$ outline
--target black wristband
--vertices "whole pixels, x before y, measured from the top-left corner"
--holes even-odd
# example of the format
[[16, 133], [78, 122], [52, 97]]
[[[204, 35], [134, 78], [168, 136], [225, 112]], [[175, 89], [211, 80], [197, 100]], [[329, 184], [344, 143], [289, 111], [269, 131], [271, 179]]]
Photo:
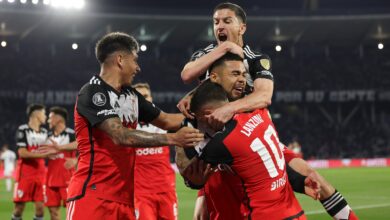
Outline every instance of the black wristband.
[[304, 176], [294, 170], [288, 165], [286, 163], [286, 169], [288, 177], [290, 184], [295, 192], [301, 193], [304, 194], [305, 192], [305, 182], [306, 176]]

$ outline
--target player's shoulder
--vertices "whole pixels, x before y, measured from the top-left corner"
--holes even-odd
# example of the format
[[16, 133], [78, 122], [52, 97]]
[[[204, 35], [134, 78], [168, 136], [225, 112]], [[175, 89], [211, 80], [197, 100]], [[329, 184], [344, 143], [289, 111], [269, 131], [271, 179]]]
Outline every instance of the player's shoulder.
[[68, 127], [65, 129], [66, 134], [67, 133], [69, 134], [73, 134], [76, 132], [74, 130]]
[[95, 76], [93, 76], [88, 82], [84, 84], [80, 90], [79, 94], [95, 90], [99, 90], [99, 89], [103, 88], [103, 84], [101, 79], [99, 77]]
[[246, 45], [243, 47], [244, 55], [249, 59], [270, 59], [270, 57], [266, 54], [260, 51], [255, 50], [248, 45]]
[[23, 124], [19, 126], [18, 129], [19, 131], [23, 131], [29, 129], [29, 126], [27, 124]]
[[217, 47], [217, 45], [213, 43], [209, 45], [203, 49], [204, 51], [208, 53], [209, 52], [210, 52]]

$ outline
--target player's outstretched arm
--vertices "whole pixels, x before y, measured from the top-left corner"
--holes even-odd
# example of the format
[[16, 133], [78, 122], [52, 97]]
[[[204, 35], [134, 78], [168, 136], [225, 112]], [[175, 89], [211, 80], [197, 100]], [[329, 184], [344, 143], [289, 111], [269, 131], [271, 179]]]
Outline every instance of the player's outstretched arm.
[[273, 95], [274, 85], [273, 81], [268, 79], [263, 78], [259, 78], [254, 81], [254, 91], [250, 94], [241, 99], [235, 101], [227, 104], [235, 111], [233, 112], [237, 113], [251, 111], [258, 109], [264, 108], [270, 105], [271, 105], [272, 95]]
[[119, 118], [115, 117], [116, 118], [110, 118], [105, 120], [98, 125], [98, 128], [106, 132], [111, 138], [115, 144], [126, 145], [130, 147], [151, 147], [167, 145], [173, 145], [181, 147], [193, 147], [199, 142], [203, 140], [203, 134], [200, 133], [199, 130], [187, 127], [183, 127], [175, 133], [160, 134], [154, 133], [150, 133], [142, 131], [132, 129], [124, 127], [121, 122]]
[[172, 131], [176, 131], [180, 129], [182, 121], [184, 120], [184, 115], [179, 113], [175, 114], [170, 113], [166, 113], [162, 111], [161, 111], [158, 117], [151, 122], [151, 124], [164, 130]]
[[18, 154], [20, 158], [26, 158], [24, 159], [32, 158], [30, 159], [37, 158], [45, 158], [53, 154], [49, 152], [38, 152], [40, 151], [35, 152], [31, 152], [29, 151], [25, 148], [19, 148], [18, 150]]
[[226, 41], [210, 52], [193, 61], [188, 62], [184, 67], [181, 73], [181, 77], [184, 83], [190, 83], [195, 80], [199, 78], [202, 74], [204, 74], [214, 61], [215, 61], [224, 55], [225, 53], [230, 52], [235, 53], [243, 57], [243, 51], [241, 47], [240, 47], [236, 44], [235, 43]]

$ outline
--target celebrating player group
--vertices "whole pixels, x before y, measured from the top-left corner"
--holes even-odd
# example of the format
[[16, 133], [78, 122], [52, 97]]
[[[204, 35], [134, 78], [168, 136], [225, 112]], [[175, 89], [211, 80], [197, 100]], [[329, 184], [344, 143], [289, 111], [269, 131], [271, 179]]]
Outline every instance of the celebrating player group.
[[128, 219], [151, 220], [163, 219], [170, 220], [178, 219], [178, 203], [175, 186], [175, 174], [169, 162], [169, 146], [175, 146], [177, 167], [187, 186], [198, 191], [193, 219], [231, 220], [259, 219], [263, 220], [306, 219], [304, 207], [299, 204], [294, 192], [302, 193], [320, 202], [332, 219], [358, 219], [342, 195], [325, 179], [309, 166], [307, 162], [281, 142], [267, 107], [271, 104], [274, 87], [274, 77], [271, 60], [266, 54], [255, 51], [245, 43], [244, 37], [247, 27], [246, 13], [240, 6], [232, 3], [221, 3], [215, 7], [212, 15], [215, 43], [195, 51], [180, 73], [184, 83], [198, 81], [199, 85], [186, 95], [177, 105], [181, 113], [166, 113], [152, 103], [151, 90], [147, 83], [132, 84], [134, 78], [142, 70], [138, 63], [138, 42], [134, 37], [122, 32], [109, 33], [96, 42], [95, 53], [100, 66], [100, 73], [93, 75], [79, 91], [74, 109], [74, 131], [66, 126], [68, 115], [66, 109], [59, 107], [50, 108], [48, 121], [50, 132], [40, 127], [46, 123], [45, 105], [31, 104], [27, 109], [28, 123], [20, 126], [17, 132], [18, 160], [14, 190], [14, 203], [13, 220], [21, 220], [26, 201], [35, 203], [35, 220], [43, 219], [44, 207], [48, 208], [51, 219], [60, 219], [59, 207], [66, 206], [66, 219], [73, 220], [96, 219]]

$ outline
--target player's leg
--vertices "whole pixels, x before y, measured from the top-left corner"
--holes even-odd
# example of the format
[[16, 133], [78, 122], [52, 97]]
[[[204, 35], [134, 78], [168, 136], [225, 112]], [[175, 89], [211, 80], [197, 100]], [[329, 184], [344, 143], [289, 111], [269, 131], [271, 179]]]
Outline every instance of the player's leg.
[[48, 207], [51, 218], [51, 220], [58, 220], [60, 219], [59, 210], [61, 202], [61, 196], [60, 191], [58, 187], [45, 187], [44, 193], [45, 195], [45, 206]]
[[167, 192], [158, 194], [158, 219], [161, 220], [177, 220], [178, 216], [178, 209], [177, 196], [175, 191], [170, 191], [172, 192]]
[[[356, 220], [358, 219], [347, 202], [344, 198], [325, 178], [318, 174], [318, 180], [321, 186], [321, 192], [320, 201], [323, 206], [330, 216], [331, 216], [336, 220], [341, 219]], [[307, 162], [302, 159], [298, 158], [293, 158], [289, 163], [290, 167], [291, 167], [296, 171], [301, 174], [306, 176], [314, 170], [310, 167]]]
[[15, 202], [14, 205], [14, 209], [11, 220], [20, 220], [22, 219], [22, 215], [25, 207], [25, 203], [23, 202]]
[[34, 185], [31, 181], [25, 180], [22, 179], [17, 182], [15, 182], [14, 187], [13, 199], [14, 205], [14, 210], [12, 215], [12, 219], [15, 220], [20, 220], [22, 217], [23, 212], [25, 207], [25, 203], [33, 200], [31, 193], [33, 191], [33, 187]]
[[35, 201], [35, 215], [34, 220], [43, 220], [44, 212], [44, 188], [43, 181], [41, 180], [35, 180], [34, 185], [34, 189], [32, 197], [33, 197], [33, 201]]
[[6, 184], [6, 188], [7, 192], [11, 192], [12, 188], [12, 178], [10, 177], [6, 177], [5, 180]]
[[136, 219], [139, 220], [156, 220], [158, 219], [157, 210], [158, 210], [156, 194], [144, 194], [142, 195], [136, 195], [135, 198], [135, 209]]
[[194, 212], [193, 220], [208, 220], [209, 218], [209, 213], [208, 213], [206, 201], [203, 188], [200, 190], [199, 190], [197, 199], [196, 200]]

